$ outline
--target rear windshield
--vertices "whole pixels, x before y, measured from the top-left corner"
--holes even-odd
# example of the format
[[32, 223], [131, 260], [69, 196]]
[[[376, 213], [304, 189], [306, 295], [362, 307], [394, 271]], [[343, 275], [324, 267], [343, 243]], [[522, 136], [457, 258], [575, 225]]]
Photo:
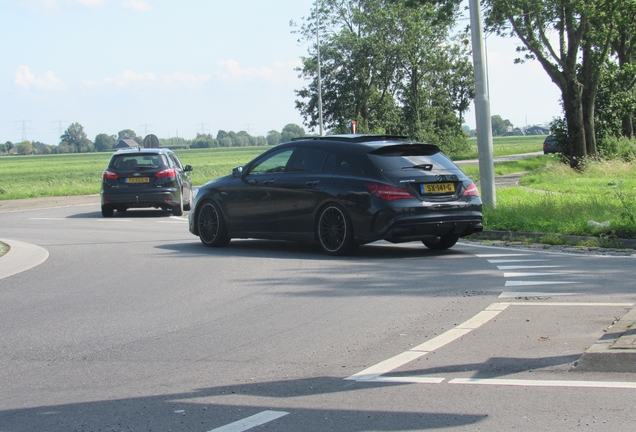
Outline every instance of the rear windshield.
[[438, 146], [422, 144], [420, 145], [388, 146], [376, 150], [370, 153], [369, 156], [376, 166], [385, 171], [396, 171], [406, 169], [415, 169], [427, 171], [442, 169], [457, 169], [457, 166], [439, 150]]
[[114, 156], [111, 161], [110, 168], [121, 169], [125, 170], [128, 169], [149, 169], [162, 168], [167, 166], [166, 160], [164, 159], [163, 155], [157, 154], [132, 154], [128, 155]]

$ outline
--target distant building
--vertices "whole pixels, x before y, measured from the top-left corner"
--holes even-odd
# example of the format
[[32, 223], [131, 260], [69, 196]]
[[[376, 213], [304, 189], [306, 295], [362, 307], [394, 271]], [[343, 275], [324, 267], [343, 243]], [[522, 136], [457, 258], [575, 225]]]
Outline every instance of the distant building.
[[526, 129], [526, 135], [549, 135], [551, 131], [547, 128], [540, 126], [531, 126]]
[[121, 139], [115, 147], [117, 149], [131, 149], [138, 148], [139, 144], [135, 141], [132, 139]]

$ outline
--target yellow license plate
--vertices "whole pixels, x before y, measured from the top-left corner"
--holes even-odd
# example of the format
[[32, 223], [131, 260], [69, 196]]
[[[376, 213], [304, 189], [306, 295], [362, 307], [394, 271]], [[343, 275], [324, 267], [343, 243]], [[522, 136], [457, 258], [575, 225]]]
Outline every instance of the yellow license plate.
[[434, 183], [430, 184], [421, 184], [422, 189], [422, 193], [431, 194], [451, 193], [455, 192], [455, 187], [454, 183]]
[[127, 178], [127, 183], [149, 183], [149, 178], [147, 177], [137, 177], [133, 178]]

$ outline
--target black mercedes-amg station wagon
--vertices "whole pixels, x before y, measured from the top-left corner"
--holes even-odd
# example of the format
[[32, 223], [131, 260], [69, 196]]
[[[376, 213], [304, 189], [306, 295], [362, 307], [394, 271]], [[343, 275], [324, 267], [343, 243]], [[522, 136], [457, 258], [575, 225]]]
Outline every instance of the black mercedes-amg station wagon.
[[328, 255], [344, 255], [353, 252], [357, 246], [383, 239], [395, 243], [420, 241], [430, 249], [446, 249], [455, 245], [459, 238], [482, 230], [482, 204], [475, 184], [435, 145], [412, 142], [404, 137], [381, 135], [333, 135], [321, 137], [307, 137], [282, 144], [270, 149], [242, 167], [235, 167], [231, 175], [212, 180], [197, 190], [189, 217], [189, 228], [207, 247], [225, 246], [233, 238], [276, 239], [317, 242]]

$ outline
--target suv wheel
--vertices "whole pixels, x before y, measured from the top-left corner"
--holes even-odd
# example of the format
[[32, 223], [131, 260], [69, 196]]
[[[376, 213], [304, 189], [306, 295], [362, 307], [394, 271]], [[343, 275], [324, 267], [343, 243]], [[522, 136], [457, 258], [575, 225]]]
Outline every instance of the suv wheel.
[[113, 217], [114, 213], [114, 208], [108, 205], [102, 205], [101, 208], [102, 216], [105, 217]]
[[172, 212], [174, 216], [182, 216], [184, 212], [183, 198], [183, 194], [181, 192], [179, 200], [179, 204], [177, 206], [173, 207]]

